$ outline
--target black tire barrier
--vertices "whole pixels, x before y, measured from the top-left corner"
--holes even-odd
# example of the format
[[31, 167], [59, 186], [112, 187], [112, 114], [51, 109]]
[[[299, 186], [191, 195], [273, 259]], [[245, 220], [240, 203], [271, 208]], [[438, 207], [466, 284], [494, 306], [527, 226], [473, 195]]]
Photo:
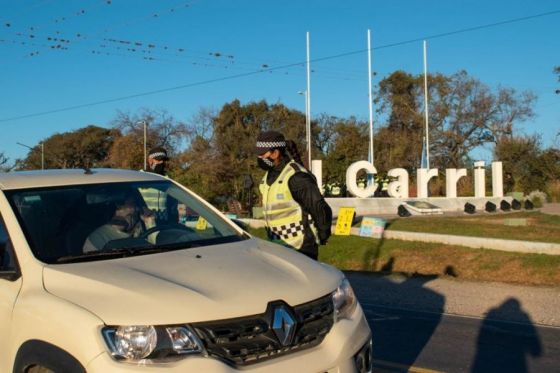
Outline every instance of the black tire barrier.
[[397, 213], [398, 213], [398, 216], [403, 217], [410, 217], [411, 215], [411, 214], [408, 210], [404, 205], [399, 205]]
[[470, 214], [474, 214], [476, 212], [476, 208], [473, 204], [469, 203], [466, 203], [464, 207], [464, 212]]
[[521, 208], [521, 203], [517, 200], [515, 198], [512, 202], [512, 206], [511, 204], [513, 210], [520, 210]]
[[534, 204], [529, 200], [526, 200], [524, 204], [524, 208], [527, 210], [531, 210], [534, 208]]
[[511, 204], [508, 202], [504, 200], [503, 199], [500, 203], [500, 209], [503, 211], [510, 211], [511, 209]]
[[496, 205], [493, 203], [489, 201], [485, 204], [485, 211], [491, 213], [496, 212]]

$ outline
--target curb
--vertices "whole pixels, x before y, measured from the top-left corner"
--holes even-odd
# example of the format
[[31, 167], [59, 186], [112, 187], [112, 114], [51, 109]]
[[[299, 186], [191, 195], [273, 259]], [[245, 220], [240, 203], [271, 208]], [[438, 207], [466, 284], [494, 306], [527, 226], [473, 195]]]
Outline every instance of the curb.
[[[448, 244], [478, 249], [488, 249], [513, 252], [553, 255], [560, 255], [560, 244], [540, 242], [514, 240], [498, 239], [466, 236], [462, 236], [439, 234], [401, 231], [385, 230], [383, 234], [383, 238], [390, 239]], [[354, 235], [359, 235], [359, 228], [352, 228], [350, 232]]]
[[[414, 232], [402, 231], [384, 230], [383, 238], [388, 239], [434, 243], [440, 243], [478, 249], [487, 249], [514, 252], [553, 255], [560, 255], [560, 244], [552, 243], [488, 238], [478, 237]], [[258, 228], [265, 226], [264, 221], [256, 219], [239, 219], [252, 227]], [[350, 233], [359, 237], [360, 228], [352, 227]]]

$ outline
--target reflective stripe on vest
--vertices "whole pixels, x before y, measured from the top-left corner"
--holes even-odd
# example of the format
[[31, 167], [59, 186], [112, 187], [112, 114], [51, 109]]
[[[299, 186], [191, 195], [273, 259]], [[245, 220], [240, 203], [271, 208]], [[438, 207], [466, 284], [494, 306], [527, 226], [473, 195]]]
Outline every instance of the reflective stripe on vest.
[[[297, 172], [293, 165], [295, 165], [300, 172], [308, 172], [294, 161], [290, 161], [284, 168], [272, 185], [268, 186], [266, 182], [267, 174], [265, 174], [259, 186], [260, 191], [263, 198], [263, 212], [267, 227], [267, 233], [272, 240], [281, 241], [282, 244], [299, 250], [303, 246], [305, 228], [303, 218], [302, 209], [298, 203], [294, 200], [289, 189], [288, 180]], [[318, 235], [312, 221], [309, 215], [308, 222], [311, 231], [317, 240]]]

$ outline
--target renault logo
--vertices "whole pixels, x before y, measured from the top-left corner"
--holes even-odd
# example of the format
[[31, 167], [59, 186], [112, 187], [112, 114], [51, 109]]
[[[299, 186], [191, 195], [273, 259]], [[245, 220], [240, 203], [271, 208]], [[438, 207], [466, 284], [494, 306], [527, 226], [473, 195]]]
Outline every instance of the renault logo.
[[296, 327], [296, 323], [293, 316], [291, 314], [284, 306], [280, 306], [274, 309], [272, 328], [282, 346], [286, 346], [291, 344], [294, 337]]

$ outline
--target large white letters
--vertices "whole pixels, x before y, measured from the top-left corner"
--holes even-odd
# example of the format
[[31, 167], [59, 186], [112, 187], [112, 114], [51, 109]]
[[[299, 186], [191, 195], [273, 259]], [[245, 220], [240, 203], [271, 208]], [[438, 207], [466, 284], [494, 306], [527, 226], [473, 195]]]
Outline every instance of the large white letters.
[[[365, 170], [368, 175], [376, 175], [377, 171], [374, 165], [367, 161], [358, 161], [350, 165], [346, 172], [346, 183], [348, 192], [357, 197], [362, 198], [366, 198], [373, 197], [375, 191], [378, 185], [372, 178], [372, 183], [362, 188], [358, 187], [357, 182], [357, 175], [361, 170]], [[390, 179], [396, 179], [389, 182], [387, 191], [390, 197], [397, 198], [409, 198], [409, 176], [407, 171], [402, 168], [390, 169], [387, 174]], [[418, 198], [428, 198], [428, 185], [431, 178], [438, 176], [438, 169], [423, 169], [421, 168], [417, 170], [417, 190]], [[461, 177], [467, 176], [467, 169], [446, 169], [446, 198], [457, 198], [457, 183]], [[474, 189], [476, 198], [485, 198], [485, 161], [478, 161], [474, 163]], [[492, 162], [492, 191], [493, 197], [503, 197], [503, 187], [502, 162]], [[313, 174], [316, 176], [318, 184], [322, 186], [322, 178], [321, 161], [315, 160], [312, 163]]]
[[457, 198], [457, 183], [461, 177], [465, 177], [467, 174], [467, 170], [463, 168], [464, 169], [446, 169], [446, 196], [449, 198]]
[[398, 178], [390, 182], [388, 186], [388, 193], [390, 197], [403, 199], [409, 197], [409, 185], [408, 187], [409, 177], [408, 172], [404, 168], [390, 169], [387, 175], [391, 178]]
[[363, 189], [359, 188], [357, 184], [357, 176], [358, 172], [362, 170], [366, 170], [367, 174], [376, 175], [377, 171], [374, 165], [367, 161], [359, 161], [350, 165], [346, 173], [346, 180], [347, 190], [352, 194], [360, 198], [365, 198], [372, 197], [377, 187], [377, 185], [374, 180], [370, 185], [366, 185]]
[[492, 192], [494, 197], [503, 197], [503, 181], [502, 162], [493, 162], [492, 165]]
[[428, 184], [430, 179], [438, 176], [438, 169], [432, 169], [428, 170], [428, 169], [421, 168], [417, 170], [417, 194], [418, 198], [428, 198]]
[[481, 198], [485, 197], [485, 167], [484, 169], [485, 161], [478, 161], [474, 163], [474, 189], [476, 198]]
[[322, 193], [324, 193], [324, 190], [322, 180], [322, 160], [312, 160], [311, 169], [312, 174], [315, 176], [318, 185], [321, 192]]

